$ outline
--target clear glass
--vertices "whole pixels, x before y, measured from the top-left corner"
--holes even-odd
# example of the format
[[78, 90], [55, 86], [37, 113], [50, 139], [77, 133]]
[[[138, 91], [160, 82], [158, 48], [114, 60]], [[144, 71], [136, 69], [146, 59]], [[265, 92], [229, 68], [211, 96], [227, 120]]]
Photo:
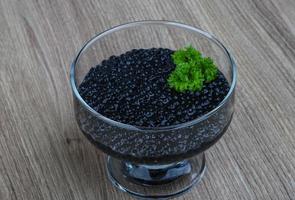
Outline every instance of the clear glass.
[[[124, 191], [141, 198], [166, 198], [181, 194], [191, 188], [195, 183], [199, 182], [205, 171], [205, 160], [204, 151], [217, 142], [227, 129], [231, 121], [234, 110], [234, 93], [236, 82], [236, 66], [230, 54], [223, 44], [210, 34], [197, 28], [176, 22], [164, 21], [138, 21], [117, 26], [95, 36], [83, 46], [71, 65], [70, 78], [74, 99], [74, 108], [77, 122], [84, 135], [98, 148], [109, 155], [107, 162], [108, 175], [113, 184]], [[214, 109], [200, 117], [185, 123], [163, 127], [139, 127], [115, 121], [98, 113], [83, 100], [77, 89], [90, 69], [113, 55], [119, 55], [132, 49], [161, 48], [177, 49], [191, 44], [206, 56], [210, 56], [216, 63], [219, 69], [223, 73], [230, 85], [230, 90], [221, 103]]]

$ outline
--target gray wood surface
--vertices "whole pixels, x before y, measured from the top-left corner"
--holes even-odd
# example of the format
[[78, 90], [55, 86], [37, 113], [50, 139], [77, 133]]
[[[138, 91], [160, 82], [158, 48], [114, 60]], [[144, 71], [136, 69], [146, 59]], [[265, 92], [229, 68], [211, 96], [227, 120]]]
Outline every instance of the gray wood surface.
[[129, 21], [147, 19], [161, 19], [174, 20], [190, 24], [214, 33], [234, 54], [238, 67], [238, 85], [236, 95], [236, 113], [228, 131], [222, 139], [206, 153], [208, 170], [202, 182], [188, 193], [178, 199], [192, 200], [221, 199], [265, 199], [282, 200], [295, 199], [295, 0], [201, 0], [165, 0], [121, 0], [63, 0], [0, 0], [0, 183], [0, 200], [23, 199], [27, 200], [52, 199], [62, 200], [133, 199], [127, 195], [117, 191], [107, 179], [105, 169], [105, 156], [89, 143], [79, 131], [75, 121], [72, 105], [72, 96], [69, 84], [69, 65], [81, 45], [93, 35], [115, 25]]

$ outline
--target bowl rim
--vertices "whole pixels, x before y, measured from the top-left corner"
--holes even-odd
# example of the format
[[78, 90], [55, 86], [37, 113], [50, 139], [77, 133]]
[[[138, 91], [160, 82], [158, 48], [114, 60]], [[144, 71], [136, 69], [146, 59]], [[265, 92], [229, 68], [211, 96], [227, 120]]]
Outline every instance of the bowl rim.
[[[79, 51], [75, 57], [70, 67], [70, 83], [73, 94], [82, 105], [85, 108], [92, 114], [98, 118], [111, 125], [116, 126], [123, 129], [148, 132], [166, 131], [170, 131], [191, 126], [196, 124], [207, 119], [218, 111], [229, 99], [234, 92], [236, 86], [237, 78], [237, 67], [234, 59], [227, 48], [213, 35], [199, 28], [195, 27], [182, 23], [173, 21], [159, 20], [144, 20], [140, 21], [135, 21], [129, 22], [112, 27], [104, 31], [97, 34], [85, 43]], [[109, 34], [120, 30], [137, 26], [142, 26], [145, 25], [165, 25], [172, 26], [185, 29], [189, 31], [197, 33], [202, 35], [222, 48], [222, 49], [228, 58], [232, 69], [232, 79], [230, 88], [227, 94], [221, 102], [215, 108], [201, 116], [197, 118], [190, 121], [174, 125], [165, 126], [157, 127], [145, 127], [128, 124], [113, 120], [97, 112], [85, 102], [78, 91], [76, 84], [75, 77], [75, 68], [78, 61], [83, 52], [89, 47], [97, 40]]]

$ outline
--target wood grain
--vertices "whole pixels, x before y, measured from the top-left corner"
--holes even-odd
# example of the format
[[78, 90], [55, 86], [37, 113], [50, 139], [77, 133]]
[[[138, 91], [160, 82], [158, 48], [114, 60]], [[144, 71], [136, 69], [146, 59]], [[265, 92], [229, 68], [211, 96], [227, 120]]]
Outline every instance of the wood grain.
[[73, 114], [71, 90], [69, 84], [69, 65], [75, 54], [85, 41], [95, 34], [113, 26], [129, 21], [147, 19], [159, 19], [174, 20], [200, 27], [215, 34], [226, 46], [230, 48], [236, 59], [238, 67], [238, 85], [236, 95], [236, 112], [229, 130], [219, 142], [207, 152], [208, 171], [200, 185], [179, 199], [191, 200], [204, 199], [267, 199], [280, 200], [295, 199], [295, 41], [295, 0], [215, 0], [209, 1], [181, 0], [160, 1], [152, 0], [127, 0], [123, 1], [109, 0], [62, 1], [54, 0], [0, 0], [0, 7], [0, 170], [0, 200], [23, 199], [27, 200], [48, 199], [90, 199], [132, 199], [131, 197], [118, 191], [112, 187], [106, 177], [104, 156], [87, 141], [78, 129]]

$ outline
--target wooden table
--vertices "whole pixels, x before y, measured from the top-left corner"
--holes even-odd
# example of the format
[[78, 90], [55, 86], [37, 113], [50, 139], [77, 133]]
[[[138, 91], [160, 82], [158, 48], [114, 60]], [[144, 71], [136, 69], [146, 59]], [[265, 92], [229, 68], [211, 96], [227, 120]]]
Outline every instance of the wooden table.
[[207, 152], [208, 170], [202, 182], [190, 192], [179, 198], [188, 200], [225, 199], [271, 199], [276, 200], [295, 199], [295, 0], [214, 0], [210, 1], [182, 0], [157, 1], [147, 0], [87, 0], [83, 1], [75, 0], [60, 1], [56, 0], [0, 0], [0, 7], [0, 173], [0, 200], [21, 199], [29, 200], [50, 199], [84, 199], [96, 200], [117, 199], [133, 199], [129, 196], [116, 190], [107, 179], [105, 168], [105, 156], [89, 143], [80, 132], [74, 119], [71, 90], [69, 84], [69, 66], [74, 56], [85, 41], [95, 34], [120, 23], [136, 20], [149, 19], [158, 19], [175, 20], [196, 26], [213, 33], [234, 53], [238, 67], [238, 85], [236, 95], [236, 113], [228, 131], [218, 143]]

